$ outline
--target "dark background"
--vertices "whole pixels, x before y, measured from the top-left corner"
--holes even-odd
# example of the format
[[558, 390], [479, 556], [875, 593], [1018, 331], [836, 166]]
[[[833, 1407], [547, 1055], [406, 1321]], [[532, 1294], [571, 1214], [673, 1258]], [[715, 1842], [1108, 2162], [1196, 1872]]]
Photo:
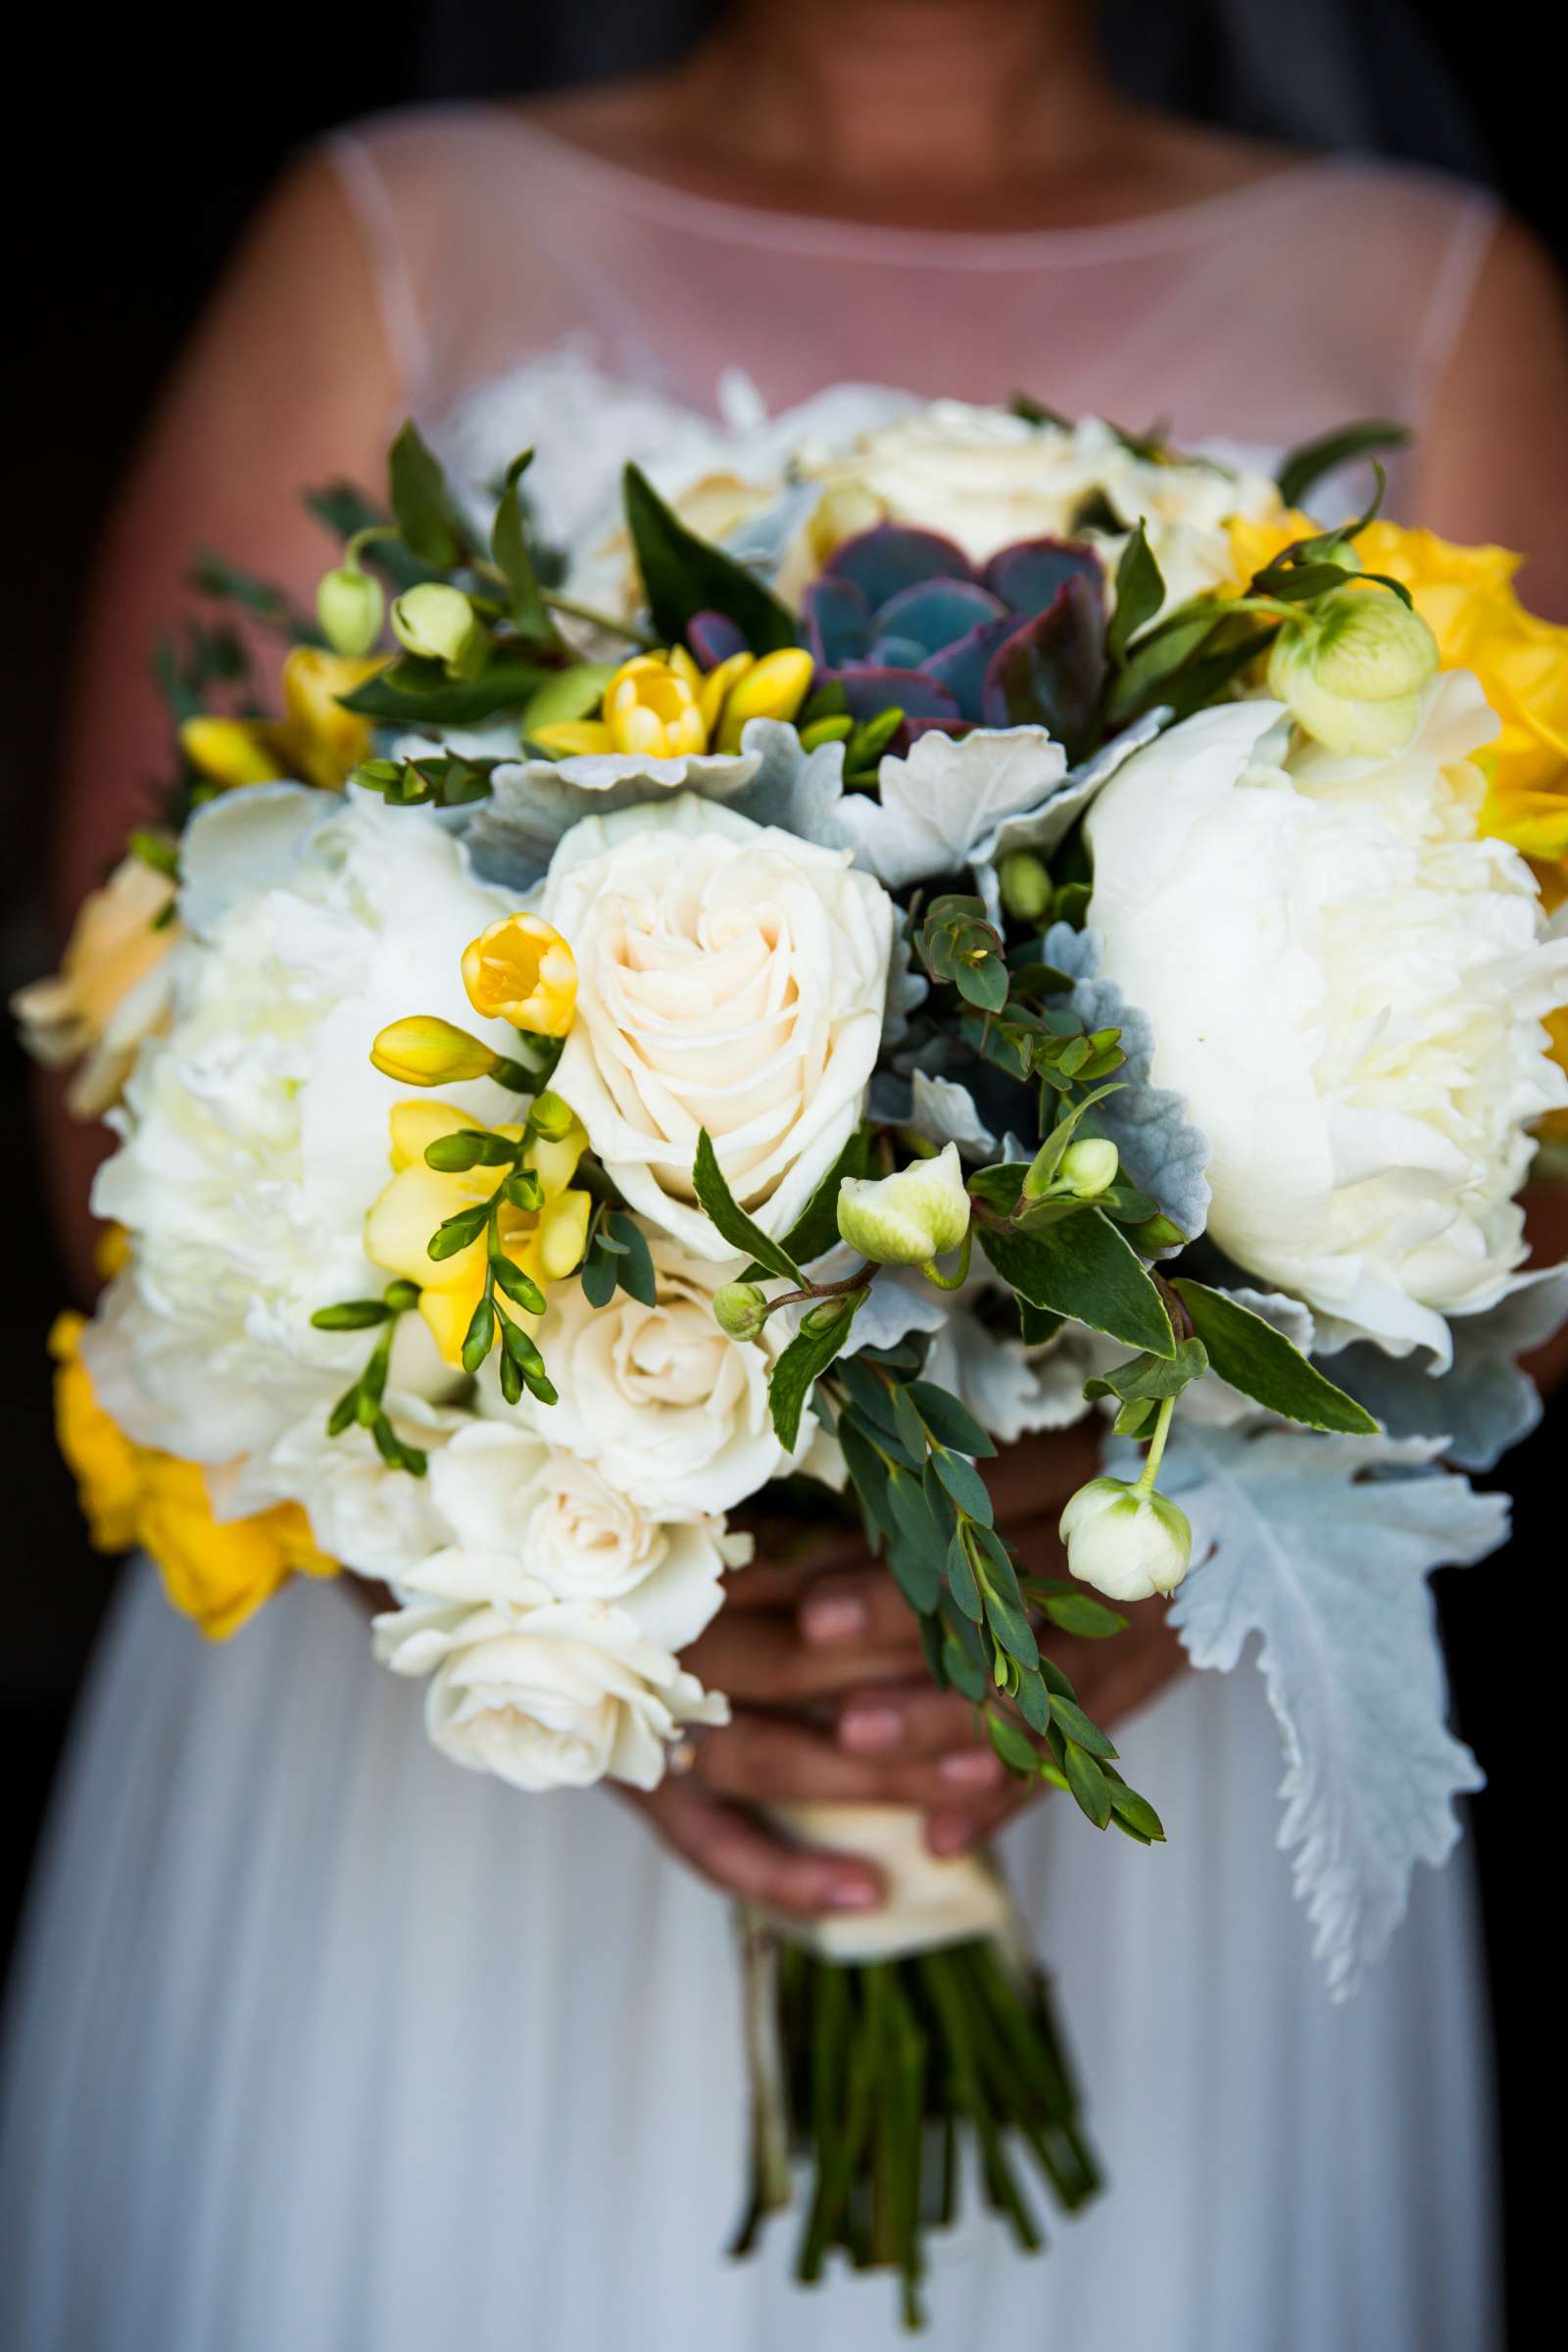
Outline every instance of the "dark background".
[[[169, 11], [106, 26], [73, 11], [30, 12], [31, 62], [12, 51], [0, 217], [6, 224], [3, 475], [0, 479], [0, 982], [7, 989], [54, 964], [43, 879], [56, 732], [75, 607], [102, 514], [164, 372], [245, 218], [286, 156], [336, 122], [414, 100], [540, 88], [659, 61], [689, 39], [710, 13], [696, 0], [466, 0], [326, 9], [277, 0], [252, 14]], [[1498, 186], [1560, 257], [1568, 261], [1568, 218], [1554, 79], [1514, 12], [1491, 27], [1474, 11], [1394, 0], [1106, 0], [1106, 37], [1117, 72], [1137, 92], [1192, 114], [1298, 143], [1358, 147], [1438, 164]], [[1511, 2291], [1517, 2310], [1549, 2284], [1555, 2181], [1529, 2145], [1555, 1982], [1538, 1916], [1554, 1878], [1548, 1749], [1563, 1613], [1551, 1466], [1561, 1416], [1507, 1466], [1518, 1498], [1513, 1548], [1475, 1576], [1439, 1579], [1460, 1724], [1491, 1778], [1472, 1820], [1483, 1877], [1501, 2079]], [[11, 1759], [9, 1819], [16, 1848], [0, 1878], [0, 1960], [75, 1692], [116, 1570], [87, 1551], [52, 1442], [43, 1339], [64, 1290], [40, 1200], [24, 1058], [0, 1022], [6, 1407], [1, 1424], [5, 1543], [0, 1636], [0, 1731]]]

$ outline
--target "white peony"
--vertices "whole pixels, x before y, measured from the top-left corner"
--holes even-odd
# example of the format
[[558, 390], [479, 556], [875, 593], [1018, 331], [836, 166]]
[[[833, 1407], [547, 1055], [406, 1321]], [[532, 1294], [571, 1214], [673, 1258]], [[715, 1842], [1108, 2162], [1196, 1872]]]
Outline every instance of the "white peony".
[[1091, 920], [1103, 936], [1105, 969], [1155, 1024], [1154, 1083], [1179, 1090], [1212, 1145], [1210, 1234], [1239, 1266], [1313, 1305], [1321, 1348], [1365, 1335], [1396, 1354], [1426, 1347], [1441, 1367], [1451, 1355], [1446, 1318], [1494, 1304], [1525, 1252], [1515, 1198], [1533, 1151], [1526, 1125], [1568, 1097], [1568, 1078], [1548, 1059], [1544, 1014], [1568, 998], [1568, 942], [1545, 943], [1536, 886], [1522, 858], [1501, 844], [1476, 838], [1483, 782], [1471, 757], [1497, 729], [1473, 676], [1452, 671], [1436, 682], [1414, 742], [1382, 762], [1288, 749], [1278, 704], [1252, 701], [1210, 710], [1183, 723], [1135, 756], [1106, 786], [1086, 822], [1096, 869]]
[[[1092, 527], [1105, 540], [1112, 566], [1120, 536], [1142, 516], [1172, 604], [1229, 580], [1233, 569], [1224, 522], [1232, 514], [1259, 518], [1281, 511], [1277, 490], [1265, 476], [1197, 461], [1158, 463], [1139, 456], [1108, 426], [1091, 417], [1068, 427], [1035, 424], [1004, 411], [945, 400], [867, 432], [845, 452], [805, 452], [801, 469], [830, 489], [855, 486], [870, 493], [890, 519], [938, 531], [956, 542], [977, 565], [1008, 543], [1039, 537], [1073, 537]], [[1084, 513], [1106, 506], [1121, 528], [1085, 526]]]
[[772, 1317], [760, 1346], [729, 1339], [713, 1317], [712, 1298], [727, 1270], [660, 1237], [651, 1241], [658, 1303], [648, 1308], [620, 1291], [604, 1309], [590, 1306], [578, 1283], [555, 1286], [536, 1335], [561, 1400], [548, 1407], [526, 1395], [514, 1412], [555, 1446], [596, 1465], [612, 1488], [662, 1520], [695, 1512], [716, 1515], [736, 1505], [804, 1458], [817, 1426], [808, 1417], [795, 1457], [786, 1455], [773, 1431], [768, 1409], [767, 1375], [788, 1335]]
[[[388, 1108], [404, 1092], [371, 1068], [368, 1050], [379, 1026], [411, 1009], [445, 1014], [506, 1046], [504, 1025], [475, 1023], [461, 985], [461, 951], [506, 905], [471, 878], [463, 853], [436, 815], [354, 793], [345, 803], [317, 793], [267, 788], [227, 796], [192, 823], [183, 846], [191, 936], [173, 954], [171, 1026], [143, 1050], [115, 1121], [123, 1141], [95, 1183], [94, 1208], [128, 1229], [132, 1259], [83, 1348], [104, 1404], [136, 1440], [211, 1464], [265, 1452], [318, 1421], [368, 1351], [366, 1333], [324, 1334], [310, 1328], [316, 1308], [384, 1287], [361, 1246], [365, 1210], [388, 1176]], [[389, 1400], [440, 1397], [452, 1380], [413, 1316], [401, 1322]], [[446, 1091], [442, 1099], [493, 1120], [514, 1102], [487, 1081]]]
[[674, 1656], [642, 1632], [630, 1610], [608, 1601], [534, 1601], [518, 1569], [513, 1597], [467, 1605], [464, 1597], [446, 1598], [471, 1563], [479, 1585], [489, 1582], [495, 1565], [486, 1555], [440, 1554], [412, 1580], [417, 1592], [422, 1579], [431, 1598], [374, 1620], [375, 1654], [396, 1673], [431, 1677], [424, 1712], [431, 1742], [456, 1763], [489, 1772], [527, 1791], [591, 1784], [609, 1776], [648, 1789], [662, 1778], [666, 1748], [684, 1723], [727, 1721], [727, 1704], [681, 1668]]
[[699, 1133], [706, 1125], [733, 1193], [764, 1231], [781, 1236], [797, 1218], [858, 1123], [880, 1041], [895, 916], [888, 894], [842, 852], [822, 849], [685, 793], [670, 800], [577, 824], [562, 839], [535, 906], [571, 945], [579, 974], [577, 1016], [552, 1083], [578, 1113], [605, 1167], [632, 1206], [701, 1255], [734, 1255], [693, 1200], [691, 1175]]

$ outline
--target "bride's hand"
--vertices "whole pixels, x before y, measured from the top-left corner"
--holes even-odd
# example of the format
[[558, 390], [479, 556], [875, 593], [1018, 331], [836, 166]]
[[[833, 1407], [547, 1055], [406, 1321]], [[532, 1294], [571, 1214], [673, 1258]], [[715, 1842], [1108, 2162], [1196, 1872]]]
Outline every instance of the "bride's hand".
[[[730, 1725], [704, 1734], [691, 1752], [691, 1768], [636, 1801], [664, 1838], [701, 1874], [731, 1892], [803, 1915], [871, 1907], [881, 1894], [880, 1875], [868, 1864], [789, 1843], [754, 1808], [780, 1800], [908, 1804], [927, 1812], [933, 1848], [956, 1852], [1039, 1791], [1011, 1781], [977, 1732], [969, 1703], [932, 1686], [913, 1617], [883, 1564], [868, 1562], [859, 1537], [847, 1530], [827, 1537], [762, 1529], [761, 1561], [732, 1578], [725, 1607], [684, 1660], [707, 1685], [727, 1691], [735, 1711]], [[1088, 1428], [1008, 1447], [986, 1470], [1000, 1515], [1034, 1574], [1057, 1577], [1064, 1569], [1054, 1527], [1065, 1497], [1095, 1470], [1098, 1433]], [[1102, 1643], [1054, 1639], [1051, 1651], [1073, 1680], [1090, 1714], [1103, 1724], [1142, 1702], [1179, 1668], [1182, 1655], [1159, 1608], [1135, 1611], [1127, 1632]]]

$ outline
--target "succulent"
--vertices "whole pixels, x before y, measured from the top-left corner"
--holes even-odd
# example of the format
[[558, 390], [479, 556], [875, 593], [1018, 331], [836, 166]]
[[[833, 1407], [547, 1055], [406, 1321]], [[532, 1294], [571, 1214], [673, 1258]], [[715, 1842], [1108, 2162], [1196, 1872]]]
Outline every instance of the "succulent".
[[1105, 593], [1101, 562], [1086, 544], [1043, 538], [1003, 547], [978, 571], [955, 542], [927, 530], [887, 522], [843, 541], [805, 593], [804, 620], [820, 686], [837, 683], [851, 717], [860, 722], [897, 708], [909, 738], [933, 728], [959, 735], [969, 726], [1043, 725], [1075, 756], [1087, 745], [1104, 675]]

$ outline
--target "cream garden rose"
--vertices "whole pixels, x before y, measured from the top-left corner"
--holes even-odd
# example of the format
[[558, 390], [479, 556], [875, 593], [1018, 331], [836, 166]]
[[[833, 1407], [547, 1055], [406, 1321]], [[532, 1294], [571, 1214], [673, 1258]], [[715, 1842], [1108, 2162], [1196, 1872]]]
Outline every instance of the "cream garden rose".
[[894, 926], [894, 905], [877, 881], [851, 866], [849, 852], [822, 849], [688, 794], [576, 824], [560, 842], [536, 908], [569, 943], [578, 967], [577, 1016], [552, 1083], [580, 1116], [608, 1173], [633, 1207], [701, 1256], [734, 1256], [692, 1198], [691, 1174], [700, 1130], [708, 1128], [731, 1190], [764, 1232], [781, 1235], [797, 1218], [857, 1124], [879, 1045]]
[[1089, 919], [1104, 938], [1104, 968], [1155, 1025], [1154, 1083], [1178, 1090], [1212, 1144], [1210, 1236], [1239, 1265], [1314, 1307], [1320, 1348], [1366, 1336], [1396, 1354], [1421, 1346], [1443, 1366], [1452, 1353], [1446, 1317], [1484, 1310], [1506, 1293], [1526, 1249], [1515, 1196], [1533, 1152], [1528, 1123], [1568, 1098], [1568, 1078], [1548, 1059], [1544, 1014], [1568, 999], [1568, 941], [1546, 941], [1535, 882], [1518, 854], [1476, 833], [1485, 781], [1473, 759], [1497, 726], [1470, 673], [1446, 672], [1429, 693], [1413, 742], [1383, 761], [1292, 747], [1279, 704], [1252, 700], [1200, 712], [1136, 754], [1107, 785], [1086, 820], [1096, 878]]

